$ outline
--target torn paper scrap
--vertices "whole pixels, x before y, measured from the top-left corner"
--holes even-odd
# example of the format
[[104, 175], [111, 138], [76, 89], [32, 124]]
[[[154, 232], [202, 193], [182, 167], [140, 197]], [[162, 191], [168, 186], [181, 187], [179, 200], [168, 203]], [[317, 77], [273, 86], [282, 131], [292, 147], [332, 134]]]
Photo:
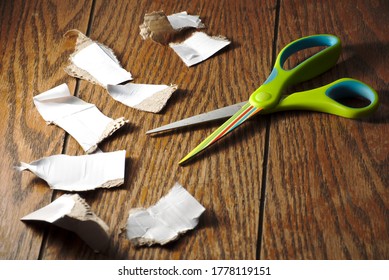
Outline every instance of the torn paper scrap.
[[79, 78], [87, 80], [93, 83], [98, 84], [106, 88], [107, 84], [119, 84], [133, 79], [131, 73], [122, 68], [120, 63], [111, 49], [104, 45], [93, 41], [78, 30], [70, 30], [64, 36], [68, 38], [75, 36], [77, 37], [75, 49], [74, 53], [69, 56], [69, 65], [65, 67], [65, 71], [70, 75]]
[[126, 229], [127, 235], [131, 242], [138, 246], [139, 245], [165, 244], [176, 239], [181, 234], [196, 227], [198, 223], [198, 219], [206, 209], [177, 182], [167, 195], [159, 200], [155, 205], [146, 209], [140, 208], [130, 210], [129, 216]]
[[88, 103], [76, 97], [70, 95], [69, 89], [66, 84], [62, 84], [38, 95], [33, 98], [34, 103], [44, 120], [50, 124], [54, 123], [62, 128], [75, 138], [82, 147], [87, 153], [91, 153], [96, 150], [98, 144], [111, 135], [128, 121], [122, 117], [118, 119], [114, 120], [101, 113], [94, 104]]
[[55, 155], [39, 159], [28, 164], [23, 162], [17, 168], [19, 171], [28, 170], [44, 180], [48, 183], [51, 189], [70, 191], [86, 191], [98, 188], [111, 188], [124, 184], [125, 162], [126, 150], [120, 151], [79, 156]]
[[162, 44], [166, 44], [173, 39], [173, 36], [180, 31], [184, 29], [191, 28], [203, 28], [205, 27], [198, 15], [189, 15], [185, 12], [178, 13], [167, 16], [165, 14], [163, 11], [159, 11], [145, 14], [143, 23], [140, 27], [140, 34], [144, 40], [145, 39], [150, 38], [155, 41]]
[[41, 221], [50, 223], [70, 231], [74, 232], [92, 248], [96, 251], [103, 251], [107, 246], [109, 242], [109, 229], [106, 223], [92, 212], [89, 205], [77, 194], [70, 195], [66, 194], [61, 196], [50, 204], [20, 219], [23, 221]]
[[110, 95], [116, 100], [128, 106], [139, 110], [156, 113], [160, 112], [165, 106], [168, 100], [171, 96], [173, 92], [177, 90], [177, 85], [163, 85], [141, 84], [129, 83], [125, 85], [108, 85], [107, 89]]
[[169, 43], [170, 47], [175, 51], [188, 67], [199, 63], [207, 59], [217, 52], [231, 43], [231, 42], [224, 37], [220, 36], [215, 36], [211, 37], [206, 34], [202, 32], [194, 32], [193, 35], [183, 42], [178, 44], [176, 43]]
[[200, 17], [197, 15], [188, 15], [186, 11], [166, 16], [174, 30], [181, 30], [187, 28], [205, 28], [205, 26], [201, 21]]

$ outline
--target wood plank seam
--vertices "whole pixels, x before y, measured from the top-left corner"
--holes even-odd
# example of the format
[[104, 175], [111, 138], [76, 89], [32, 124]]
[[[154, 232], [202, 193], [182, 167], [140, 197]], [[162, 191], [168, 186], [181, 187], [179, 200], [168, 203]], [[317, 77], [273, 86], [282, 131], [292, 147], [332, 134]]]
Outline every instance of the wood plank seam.
[[[41, 260], [43, 259], [44, 251], [45, 247], [46, 249], [46, 245], [50, 230], [50, 228], [46, 228], [44, 232], [37, 260]], [[89, 16], [86, 33], [87, 36], [89, 36], [91, 28], [93, 22], [93, 18], [95, 6], [95, 0], [93, 0], [92, 3], [90, 11]], [[66, 154], [70, 136], [68, 132], [65, 131], [65, 132], [61, 154]], [[80, 79], [76, 79], [76, 83], [73, 96], [79, 96]], [[53, 202], [57, 197], [58, 190], [54, 190], [52, 193], [50, 201]]]
[[[262, 243], [264, 219], [265, 215], [264, 214], [265, 208], [266, 186], [268, 167], [268, 161], [270, 138], [271, 116], [265, 116], [266, 120], [265, 142], [264, 144], [263, 165], [261, 187], [261, 194], [259, 214], [258, 229], [257, 249], [256, 254], [256, 258], [257, 260], [261, 259]], [[273, 66], [276, 60], [277, 54], [278, 28], [279, 30], [280, 5], [280, 0], [277, 0], [276, 5], [275, 18], [274, 31], [272, 49], [272, 61], [271, 65]]]

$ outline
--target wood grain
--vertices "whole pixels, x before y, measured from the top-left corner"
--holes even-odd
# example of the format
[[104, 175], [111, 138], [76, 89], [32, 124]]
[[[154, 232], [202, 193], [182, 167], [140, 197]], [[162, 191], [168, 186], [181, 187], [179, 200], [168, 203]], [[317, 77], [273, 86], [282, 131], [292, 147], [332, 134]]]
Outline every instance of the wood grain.
[[377, 90], [381, 99], [381, 107], [375, 115], [367, 120], [352, 120], [316, 113], [284, 113], [272, 116], [270, 128], [269, 157], [261, 254], [261, 258], [270, 259], [389, 259], [388, 231], [389, 227], [388, 202], [388, 157], [389, 147], [387, 139], [388, 82], [389, 72], [383, 61], [388, 61], [388, 36], [382, 33], [381, 24], [385, 24], [389, 9], [386, 1], [376, 1], [372, 3], [364, 1], [283, 1], [280, 7], [280, 21], [278, 30], [277, 49], [279, 50], [287, 43], [297, 38], [317, 33], [329, 33], [338, 35], [342, 40], [344, 49], [339, 65], [314, 81], [305, 83], [301, 88], [305, 89], [321, 85], [342, 77], [351, 77], [362, 80]]
[[[98, 258], [124, 259], [255, 259], [258, 228], [262, 162], [265, 130], [265, 123], [250, 122], [237, 134], [233, 134], [216, 145], [188, 166], [180, 167], [178, 161], [213, 130], [219, 125], [204, 126], [155, 137], [145, 136], [146, 130], [171, 121], [246, 99], [270, 69], [270, 59], [265, 55], [271, 52], [274, 24], [275, 2], [267, 1], [260, 5], [247, 1], [193, 1], [185, 3], [174, 1], [161, 3], [157, 1], [124, 1], [114, 6], [105, 5], [103, 1], [97, 1], [90, 30], [90, 37], [112, 47], [125, 68], [131, 71], [137, 83], [177, 83], [180, 89], [169, 102], [162, 114], [153, 114], [136, 111], [113, 101], [103, 89], [81, 81], [80, 86], [80, 98], [94, 103], [106, 114], [113, 117], [124, 116], [130, 120], [128, 127], [108, 141], [102, 147], [105, 152], [123, 148], [127, 150], [128, 162], [126, 169], [126, 182], [120, 189], [83, 194], [92, 209], [112, 228], [112, 241], [107, 253], [97, 255], [84, 245], [74, 242], [74, 236], [65, 232], [51, 231], [42, 256], [45, 260], [61, 258], [80, 259]], [[136, 207], [148, 207], [156, 202], [169, 191], [175, 182], [179, 182], [207, 209], [196, 230], [187, 234], [167, 247], [135, 248], [124, 238], [117, 236], [121, 228], [125, 225], [129, 209]], [[199, 14], [207, 27], [206, 32], [211, 35], [223, 34], [232, 41], [233, 45], [211, 59], [189, 69], [170, 48], [148, 40], [143, 42], [139, 34], [139, 26], [143, 21], [143, 14], [163, 9], [168, 14], [186, 10], [192, 14]], [[82, 152], [74, 140], [70, 138], [65, 153], [74, 154]], [[266, 21], [261, 25], [251, 19], [266, 16]], [[244, 158], [255, 158], [252, 162], [242, 165]], [[258, 44], [255, 49], [251, 42], [255, 39]]]
[[77, 25], [85, 29], [89, 18], [90, 2], [81, 3], [77, 1], [61, 1], [57, 3], [42, 1], [1, 1], [0, 6], [0, 23], [1, 27], [0, 40], [1, 47], [0, 84], [1, 111], [0, 134], [1, 138], [0, 151], [2, 158], [0, 171], [2, 183], [0, 185], [1, 194], [0, 213], [0, 259], [37, 259], [46, 227], [23, 224], [19, 219], [25, 215], [49, 203], [52, 197], [52, 193], [45, 183], [26, 172], [22, 174], [14, 170], [13, 166], [18, 165], [20, 161], [28, 162], [41, 157], [61, 153], [65, 134], [63, 130], [54, 126], [47, 126], [33, 105], [32, 96], [46, 90], [67, 81], [73, 90], [76, 82], [68, 77], [61, 68], [66, 59], [64, 51], [59, 48], [63, 32]]
[[[97, 1], [0, 1], [0, 117], [1, 190], [0, 217], [0, 259], [301, 259], [389, 259], [388, 129], [389, 105], [388, 35], [383, 26], [387, 25], [388, 6], [384, 0], [368, 1], [322, 1], [300, 0], [291, 1], [271, 0], [262, 1], [202, 0], [183, 1], [135, 0], [111, 2]], [[109, 225], [112, 239], [106, 252], [96, 254], [74, 234], [59, 228], [42, 224], [23, 224], [19, 218], [45, 205], [64, 192], [50, 190], [45, 182], [28, 173], [14, 172], [13, 165], [53, 154], [84, 155], [78, 143], [60, 128], [46, 125], [33, 105], [32, 97], [63, 82], [67, 83], [76, 96], [97, 106], [106, 115], [113, 118], [126, 117], [130, 123], [99, 146], [104, 151], [127, 150], [125, 185], [115, 189], [91, 191], [80, 193], [95, 213]], [[313, 88], [345, 76], [362, 80], [377, 89], [381, 102], [379, 110], [370, 118], [363, 120], [350, 120], [325, 114], [306, 112], [288, 112], [267, 116], [257, 116], [207, 150], [186, 166], [179, 166], [178, 161], [216, 128], [219, 123], [195, 127], [151, 137], [144, 134], [147, 130], [173, 121], [245, 100], [266, 79], [278, 51], [293, 39], [317, 33], [334, 33], [343, 41], [343, 52], [338, 66], [316, 79], [290, 89], [290, 91]], [[62, 71], [72, 47], [61, 38], [66, 31], [74, 28], [112, 48], [124, 67], [131, 72], [136, 83], [175, 83], [180, 87], [160, 114], [141, 112], [114, 101], [103, 88], [68, 76]], [[198, 227], [170, 245], [134, 248], [125, 237], [119, 235], [126, 222], [129, 210], [136, 207], [149, 207], [169, 191], [175, 182], [181, 183], [206, 209]], [[224, 35], [232, 41], [232, 45], [201, 64], [188, 68], [170, 48], [140, 37], [139, 28], [145, 13], [161, 10], [169, 14], [186, 10], [191, 14], [199, 14], [207, 27], [204, 31], [211, 35]], [[290, 59], [292, 64], [302, 57]]]

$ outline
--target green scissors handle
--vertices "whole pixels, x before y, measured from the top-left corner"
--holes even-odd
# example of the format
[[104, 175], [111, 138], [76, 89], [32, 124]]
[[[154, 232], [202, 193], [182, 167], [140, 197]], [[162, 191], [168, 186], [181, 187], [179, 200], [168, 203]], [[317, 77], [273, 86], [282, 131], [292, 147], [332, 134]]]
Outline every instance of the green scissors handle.
[[[378, 99], [377, 94], [373, 89], [359, 81], [351, 79], [341, 79], [322, 87], [315, 89], [291, 94], [283, 98], [283, 91], [288, 87], [313, 78], [326, 71], [336, 64], [341, 52], [341, 44], [339, 38], [335, 36], [325, 34], [305, 37], [292, 42], [282, 49], [276, 60], [275, 64], [271, 73], [266, 81], [251, 95], [248, 103], [246, 103], [232, 116], [180, 161], [180, 164], [188, 160], [198, 153], [214, 143], [239, 126], [248, 119], [258, 113], [269, 113], [286, 110], [311, 110], [329, 113], [349, 118], [353, 118], [365, 116], [375, 110], [378, 105]], [[326, 47], [293, 68], [289, 70], [284, 69], [284, 64], [290, 56], [299, 51], [313, 47]], [[356, 108], [344, 105], [338, 101], [343, 98], [359, 98], [368, 100], [369, 104], [365, 106]]]
[[[327, 85], [311, 90], [294, 93], [282, 98], [278, 105], [275, 108], [263, 111], [263, 113], [270, 113], [289, 110], [306, 110], [322, 112], [349, 118], [358, 118], [366, 116], [370, 114], [376, 110], [378, 106], [378, 96], [375, 90], [369, 86], [357, 80], [348, 78], [342, 78]], [[369, 104], [356, 108], [345, 105], [338, 101], [345, 98], [356, 99], [361, 99], [369, 101]]]
[[[290, 43], [282, 49], [277, 58], [273, 69], [267, 80], [251, 95], [249, 100], [250, 104], [256, 107], [256, 108], [269, 109], [276, 107], [282, 96], [282, 92], [288, 87], [313, 78], [323, 73], [335, 65], [340, 55], [341, 49], [341, 43], [339, 38], [333, 35], [323, 34], [325, 35], [314, 35], [301, 38]], [[285, 70], [283, 66], [286, 60], [292, 55], [301, 50], [314, 47], [326, 47], [290, 70]]]

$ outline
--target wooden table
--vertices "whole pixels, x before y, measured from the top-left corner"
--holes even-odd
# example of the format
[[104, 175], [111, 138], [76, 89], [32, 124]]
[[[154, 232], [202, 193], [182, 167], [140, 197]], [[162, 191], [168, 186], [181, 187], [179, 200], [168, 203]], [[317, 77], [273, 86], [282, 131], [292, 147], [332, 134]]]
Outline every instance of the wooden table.
[[[389, 44], [388, 24], [389, 6], [386, 0], [312, 1], [251, 0], [129, 1], [16, 1], [0, 2], [1, 45], [0, 84], [0, 152], [1, 156], [0, 259], [389, 259], [389, 180], [388, 176]], [[27, 162], [54, 154], [80, 155], [84, 153], [79, 144], [59, 127], [46, 125], [32, 102], [32, 97], [62, 83], [67, 83], [75, 96], [94, 104], [105, 114], [113, 118], [126, 117], [130, 123], [100, 146], [103, 151], [127, 150], [125, 185], [115, 189], [90, 191], [80, 194], [97, 214], [110, 226], [111, 235], [109, 247], [105, 253], [96, 254], [73, 233], [50, 225], [20, 222], [21, 217], [48, 204], [64, 192], [50, 190], [47, 183], [28, 172], [20, 173], [13, 168], [21, 161]], [[183, 167], [176, 163], [221, 123], [186, 129], [155, 137], [145, 136], [147, 130], [182, 118], [245, 100], [265, 80], [280, 49], [294, 39], [317, 33], [332, 33], [342, 38], [343, 50], [339, 63], [327, 73], [290, 90], [303, 90], [322, 85], [342, 77], [352, 77], [363, 81], [377, 90], [381, 104], [377, 112], [365, 120], [352, 120], [321, 113], [303, 112], [288, 112], [256, 117], [206, 151], [190, 164]], [[135, 83], [178, 84], [179, 88], [160, 114], [140, 112], [114, 101], [103, 88], [69, 76], [62, 70], [73, 48], [64, 42], [63, 33], [75, 28], [113, 49], [124, 67], [132, 73]], [[169, 245], [137, 248], [119, 234], [131, 208], [151, 206], [170, 190], [176, 181], [181, 183], [206, 209], [197, 228]], [[169, 14], [182, 11], [200, 15], [210, 35], [225, 35], [233, 44], [202, 64], [188, 68], [170, 48], [140, 37], [139, 28], [145, 13], [162, 10]]]

